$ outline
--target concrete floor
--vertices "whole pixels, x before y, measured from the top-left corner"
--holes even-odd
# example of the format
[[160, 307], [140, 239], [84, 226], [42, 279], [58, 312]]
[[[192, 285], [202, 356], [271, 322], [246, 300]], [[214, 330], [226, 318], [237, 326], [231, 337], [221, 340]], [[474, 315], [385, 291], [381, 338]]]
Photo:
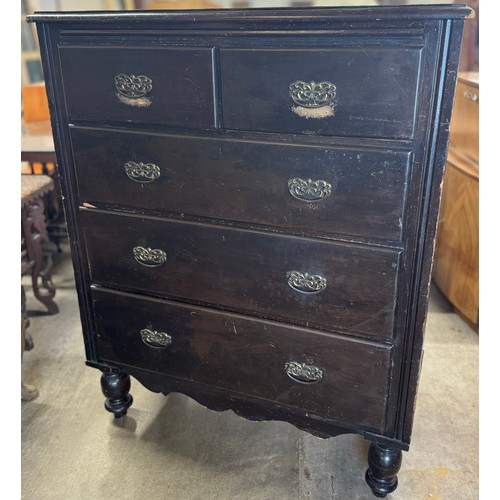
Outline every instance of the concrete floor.
[[[38, 386], [40, 394], [36, 400], [22, 403], [22, 498], [32, 500], [155, 499], [182, 500], [336, 500], [374, 499], [364, 480], [368, 443], [358, 436], [346, 435], [327, 440], [316, 438], [284, 422], [249, 422], [230, 412], [213, 412], [181, 394], [161, 395], [150, 392], [133, 380], [131, 392], [135, 401], [125, 419], [116, 420], [104, 410], [99, 371], [85, 366], [83, 342], [68, 246], [63, 246], [63, 253], [55, 256], [53, 279], [57, 289], [56, 301], [61, 309], [59, 314], [48, 317], [27, 286], [27, 302], [35, 348], [24, 356], [22, 368], [23, 381]], [[478, 498], [478, 336], [449, 307], [437, 290], [433, 288], [425, 342], [425, 355], [419, 390], [411, 449], [404, 454], [398, 489], [389, 498], [409, 500], [466, 500]]]

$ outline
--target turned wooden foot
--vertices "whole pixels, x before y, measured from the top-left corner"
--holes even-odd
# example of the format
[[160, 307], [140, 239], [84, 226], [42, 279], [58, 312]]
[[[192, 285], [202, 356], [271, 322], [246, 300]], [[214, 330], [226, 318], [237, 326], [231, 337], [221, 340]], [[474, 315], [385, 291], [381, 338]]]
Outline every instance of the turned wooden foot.
[[402, 451], [399, 449], [385, 447], [376, 443], [372, 443], [369, 449], [368, 456], [368, 468], [365, 477], [367, 483], [376, 497], [382, 498], [396, 489], [398, 484], [397, 474], [401, 466], [402, 460]]
[[102, 391], [106, 398], [105, 405], [106, 410], [114, 414], [115, 418], [119, 418], [125, 416], [129, 407], [131, 406], [133, 399], [129, 393], [131, 384], [129, 375], [120, 371], [103, 371], [101, 378], [101, 385]]

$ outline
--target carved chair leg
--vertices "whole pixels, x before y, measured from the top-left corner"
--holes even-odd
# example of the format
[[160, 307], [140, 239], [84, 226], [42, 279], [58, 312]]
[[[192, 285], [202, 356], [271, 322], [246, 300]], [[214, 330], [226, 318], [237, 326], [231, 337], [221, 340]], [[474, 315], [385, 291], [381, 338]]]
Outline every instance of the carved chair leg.
[[401, 466], [402, 460], [402, 451], [399, 449], [385, 447], [377, 443], [371, 443], [368, 454], [368, 468], [365, 477], [367, 483], [376, 497], [383, 498], [388, 494], [394, 491], [397, 487], [398, 483], [397, 474]]
[[53, 299], [56, 293], [56, 289], [52, 282], [51, 278], [50, 269], [52, 265], [52, 259], [50, 254], [45, 257], [42, 251], [42, 243], [48, 240], [45, 220], [44, 203], [41, 198], [37, 198], [28, 202], [22, 209], [22, 233], [26, 243], [26, 247], [29, 259], [34, 263], [31, 271], [33, 291], [36, 298], [47, 307], [49, 314], [55, 314], [59, 312], [58, 306]]
[[106, 410], [114, 414], [115, 418], [119, 418], [125, 416], [129, 407], [131, 406], [133, 399], [129, 393], [131, 384], [129, 375], [120, 371], [103, 371], [101, 378], [101, 385], [102, 391], [106, 398], [105, 405]]

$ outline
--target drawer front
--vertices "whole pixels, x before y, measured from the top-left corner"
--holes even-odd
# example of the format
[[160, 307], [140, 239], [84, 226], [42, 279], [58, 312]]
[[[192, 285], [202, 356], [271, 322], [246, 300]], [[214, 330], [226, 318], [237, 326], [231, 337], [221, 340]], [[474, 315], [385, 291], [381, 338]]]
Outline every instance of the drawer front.
[[323, 235], [345, 235], [397, 241], [401, 239], [405, 195], [411, 154], [407, 152], [384, 152], [372, 150], [298, 146], [230, 141], [79, 128], [71, 128], [71, 138], [80, 198], [97, 206], [101, 203], [171, 213], [180, 213], [276, 226], [300, 234]]
[[223, 122], [228, 129], [349, 136], [413, 138], [420, 62], [420, 48], [365, 47], [357, 48], [290, 50], [273, 49], [253, 50], [223, 49], [221, 53], [223, 109]]
[[212, 76], [212, 56], [211, 49], [198, 48], [194, 49], [186, 48], [172, 49], [168, 48], [60, 47], [60, 55], [67, 111], [70, 119], [116, 121], [212, 128], [214, 124], [214, 110]]
[[373, 337], [389, 339], [393, 334], [397, 274], [399, 255], [398, 251], [232, 229], [209, 225], [122, 215], [83, 209], [81, 214], [92, 282], [99, 284], [200, 302], [272, 319], [283, 320], [306, 326], [331, 330], [347, 330]]
[[100, 360], [129, 365], [183, 379], [212, 385], [242, 394], [301, 409], [319, 416], [330, 418], [352, 425], [360, 425], [380, 431], [384, 429], [392, 351], [390, 347], [332, 336], [237, 315], [218, 312], [207, 309], [95, 289], [92, 293]]

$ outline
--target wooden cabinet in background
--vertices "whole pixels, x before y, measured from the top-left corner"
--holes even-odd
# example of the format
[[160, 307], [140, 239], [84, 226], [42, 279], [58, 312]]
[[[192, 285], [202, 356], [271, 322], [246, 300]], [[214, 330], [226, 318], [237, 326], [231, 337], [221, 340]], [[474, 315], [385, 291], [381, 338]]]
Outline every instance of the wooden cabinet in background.
[[433, 277], [436, 284], [441, 291], [453, 305], [457, 312], [475, 328], [479, 327], [479, 77], [478, 73], [460, 73], [455, 100], [455, 106], [451, 123], [450, 145], [447, 160], [437, 235]]

